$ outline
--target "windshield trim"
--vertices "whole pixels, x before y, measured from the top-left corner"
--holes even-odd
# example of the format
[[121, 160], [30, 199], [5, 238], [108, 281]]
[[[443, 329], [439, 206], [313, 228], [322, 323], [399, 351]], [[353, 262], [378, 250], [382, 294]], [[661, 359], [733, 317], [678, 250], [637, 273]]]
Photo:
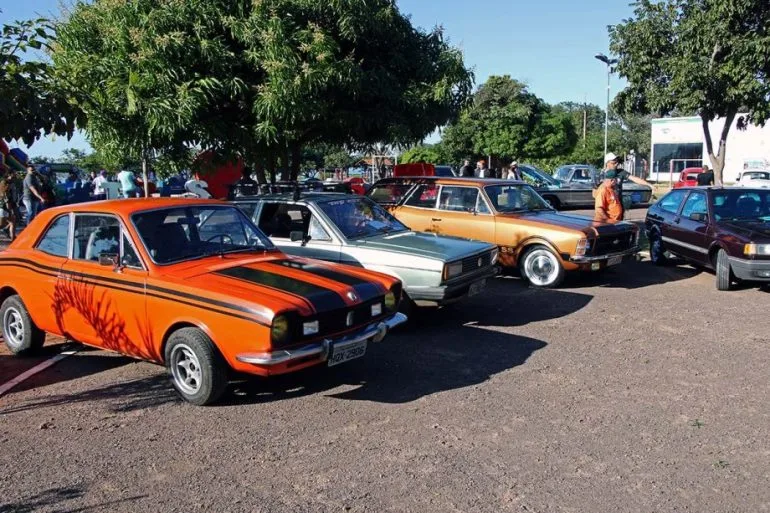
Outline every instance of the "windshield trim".
[[[221, 253], [203, 254], [163, 263], [157, 262], [153, 256], [135, 222], [135, 216], [155, 212], [179, 209], [198, 208], [207, 208], [220, 210], [229, 209], [235, 209], [239, 216], [255, 229], [261, 240], [268, 243], [263, 245], [264, 251], [269, 253], [278, 249], [272, 242], [237, 206], [225, 204], [192, 203], [190, 204], [182, 204], [173, 206], [159, 207], [133, 212], [128, 216], [130, 222], [144, 251], [154, 265], [160, 267], [164, 267], [213, 257], [217, 257], [221, 254], [230, 254], [235, 252], [229, 251]], [[237, 252], [242, 252], [247, 249], [254, 250], [254, 248], [245, 248]]]

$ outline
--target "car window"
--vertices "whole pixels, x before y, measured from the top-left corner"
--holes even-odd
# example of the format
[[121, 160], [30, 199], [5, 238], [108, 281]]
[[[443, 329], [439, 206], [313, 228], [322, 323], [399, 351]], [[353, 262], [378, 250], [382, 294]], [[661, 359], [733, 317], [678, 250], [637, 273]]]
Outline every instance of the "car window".
[[706, 194], [698, 192], [693, 192], [688, 197], [684, 205], [682, 212], [682, 217], [689, 217], [695, 214], [707, 214], [707, 209]]
[[204, 212], [201, 216], [201, 221], [198, 227], [198, 234], [201, 241], [209, 241], [216, 240], [222, 233], [226, 233], [226, 242], [238, 245], [246, 245], [248, 237], [238, 211], [234, 209], [221, 209]]
[[438, 185], [434, 184], [425, 184], [417, 187], [406, 202], [405, 205], [414, 207], [427, 208], [435, 208], [438, 195]]
[[127, 237], [124, 232], [122, 239], [121, 264], [126, 267], [137, 268], [141, 269], [142, 265], [141, 261], [138, 256], [135, 249]]
[[661, 209], [667, 212], [676, 214], [678, 212], [681, 205], [688, 191], [674, 191], [663, 197], [660, 201], [659, 205]]
[[243, 211], [249, 219], [253, 219], [258, 203], [254, 202], [248, 203], [240, 203], [236, 206]]
[[300, 232], [306, 235], [308, 233], [311, 215], [310, 209], [303, 205], [296, 205], [277, 202], [264, 204], [260, 215], [258, 226], [263, 231], [271, 238], [290, 239], [292, 232]]
[[330, 201], [323, 201], [318, 203], [318, 208], [322, 210], [328, 222], [332, 224], [348, 239], [355, 239], [404, 231], [409, 229], [399, 221], [380, 205], [365, 197], [355, 196], [350, 198]]
[[386, 183], [373, 186], [367, 196], [371, 198], [374, 201], [381, 204], [398, 204], [413, 186], [411, 184], [395, 183]]
[[760, 219], [764, 221], [770, 221], [770, 190], [754, 191], [737, 190], [723, 189], [725, 190], [715, 191], [712, 198], [712, 207], [716, 221], [723, 220], [730, 220], [734, 222], [747, 221], [751, 222]]
[[37, 245], [37, 249], [53, 256], [68, 257], [68, 243], [70, 223], [70, 215], [63, 215], [56, 219], [50, 226]]
[[121, 231], [120, 224], [116, 217], [104, 215], [89, 215], [81, 214], [75, 216], [75, 227], [73, 241], [73, 259], [98, 262], [100, 255], [119, 255]]
[[476, 208], [479, 195], [479, 191], [477, 188], [467, 187], [443, 186], [440, 193], [439, 206], [440, 210], [460, 212], [472, 212]]

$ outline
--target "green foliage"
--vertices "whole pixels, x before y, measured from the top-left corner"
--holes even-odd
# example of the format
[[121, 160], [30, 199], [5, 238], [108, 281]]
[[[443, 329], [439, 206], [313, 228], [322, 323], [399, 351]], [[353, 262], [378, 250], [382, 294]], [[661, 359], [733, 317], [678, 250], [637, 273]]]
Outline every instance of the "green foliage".
[[2, 25], [0, 35], [0, 139], [22, 139], [26, 145], [31, 145], [43, 135], [55, 134], [71, 137], [76, 129], [77, 111], [70, 106], [52, 75], [50, 65], [42, 59], [41, 52], [47, 49], [53, 38], [53, 30], [46, 19], [35, 19]]
[[356, 164], [359, 159], [352, 155], [346, 150], [342, 148], [340, 148], [331, 151], [323, 156], [323, 167], [328, 168], [347, 168]]
[[[616, 98], [616, 106], [622, 112], [664, 115], [676, 112], [700, 115], [704, 122], [704, 133], [717, 180], [721, 181], [727, 135], [738, 112], [748, 112], [747, 117], [739, 120], [739, 127], [749, 122], [763, 125], [770, 117], [770, 59], [766, 58], [770, 50], [770, 4], [765, 0], [668, 0], [658, 2], [641, 0], [635, 4], [634, 17], [610, 28], [611, 50], [619, 56], [618, 73], [628, 80], [628, 87]], [[719, 149], [716, 153], [707, 123], [718, 117], [728, 121], [718, 141]]]
[[453, 161], [446, 153], [442, 144], [436, 144], [434, 145], [421, 145], [415, 146], [403, 152], [399, 157], [399, 163], [420, 163], [443, 164]]

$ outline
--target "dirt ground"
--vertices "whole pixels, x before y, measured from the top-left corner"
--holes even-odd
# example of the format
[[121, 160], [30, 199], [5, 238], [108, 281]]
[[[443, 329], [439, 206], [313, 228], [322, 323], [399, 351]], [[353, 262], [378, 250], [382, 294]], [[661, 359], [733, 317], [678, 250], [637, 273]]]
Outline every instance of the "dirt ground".
[[[630, 263], [603, 274], [569, 279], [561, 290], [541, 291], [527, 288], [515, 276], [495, 279], [481, 298], [446, 309], [420, 312], [419, 325], [372, 347], [364, 358], [334, 369], [319, 369], [293, 377], [234, 386], [223, 405], [201, 409], [179, 402], [160, 367], [97, 351], [82, 351], [30, 379], [0, 399], [0, 512], [338, 512], [615, 512], [770, 512], [770, 413], [768, 292], [752, 286], [725, 293], [715, 291], [713, 275], [684, 266], [657, 269], [645, 261]], [[0, 383], [32, 364], [0, 350]]]

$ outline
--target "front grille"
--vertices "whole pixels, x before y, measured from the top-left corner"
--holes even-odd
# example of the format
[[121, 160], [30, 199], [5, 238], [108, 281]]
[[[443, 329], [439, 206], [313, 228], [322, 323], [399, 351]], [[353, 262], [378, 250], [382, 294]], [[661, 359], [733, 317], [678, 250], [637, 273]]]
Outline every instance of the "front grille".
[[602, 236], [598, 238], [594, 244], [593, 253], [594, 256], [600, 256], [625, 251], [633, 247], [635, 239], [635, 234], [633, 231], [615, 235]]
[[[388, 312], [385, 312], [383, 297], [380, 297], [350, 308], [337, 309], [320, 314], [314, 317], [303, 319], [303, 322], [312, 321], [317, 319], [319, 322], [319, 333], [308, 337], [301, 337], [307, 339], [329, 336], [330, 335], [366, 325], [381, 318]], [[382, 315], [377, 317], [372, 317], [371, 312], [371, 306], [378, 303], [382, 305]], [[353, 321], [349, 327], [347, 321], [348, 313], [353, 312]], [[301, 330], [299, 334], [301, 336]]]
[[490, 265], [491, 263], [491, 252], [487, 252], [483, 254], [465, 258], [462, 261], [462, 274], [472, 273]]

